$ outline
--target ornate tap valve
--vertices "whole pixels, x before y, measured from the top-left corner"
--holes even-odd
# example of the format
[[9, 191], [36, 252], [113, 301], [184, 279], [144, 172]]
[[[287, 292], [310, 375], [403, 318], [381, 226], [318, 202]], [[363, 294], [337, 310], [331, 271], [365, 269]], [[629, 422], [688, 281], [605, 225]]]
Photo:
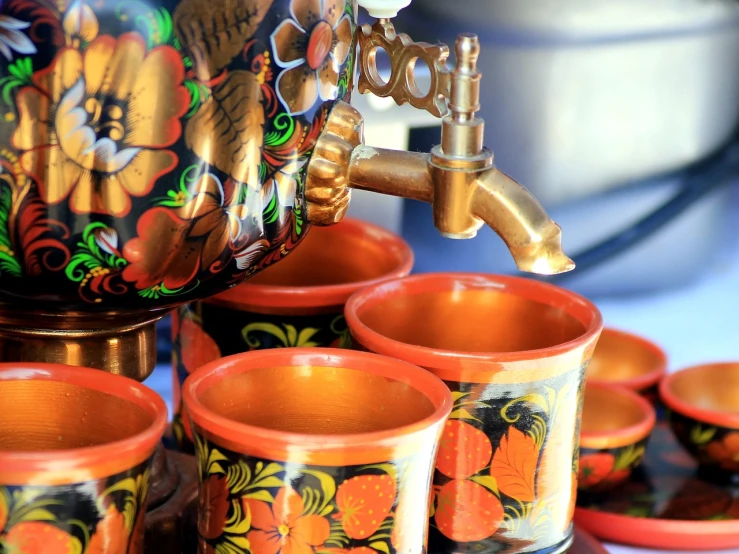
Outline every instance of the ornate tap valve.
[[[432, 203], [435, 227], [446, 237], [458, 239], [473, 238], [484, 223], [490, 226], [506, 243], [520, 270], [543, 274], [553, 274], [571, 270], [575, 265], [561, 249], [561, 230], [527, 190], [495, 167], [493, 152], [484, 146], [484, 121], [476, 116], [480, 108], [480, 73], [476, 65], [480, 50], [477, 36], [462, 34], [456, 42], [456, 66], [450, 70], [446, 64], [449, 52], [447, 46], [413, 42], [406, 34], [397, 34], [389, 19], [381, 18], [373, 26], [365, 25], [356, 32], [360, 51], [359, 91], [392, 98], [399, 104], [408, 103], [442, 118], [440, 144], [427, 153], [401, 152], [369, 147], [363, 144], [361, 115], [348, 104], [337, 104], [317, 145], [309, 168], [306, 189], [309, 219], [315, 224], [329, 224], [340, 220], [346, 210], [351, 188], [373, 191]], [[429, 92], [422, 93], [416, 83], [413, 70], [419, 61], [427, 65], [432, 73]], [[383, 80], [377, 67], [377, 50], [383, 48], [390, 58], [391, 70], [389, 79]]]

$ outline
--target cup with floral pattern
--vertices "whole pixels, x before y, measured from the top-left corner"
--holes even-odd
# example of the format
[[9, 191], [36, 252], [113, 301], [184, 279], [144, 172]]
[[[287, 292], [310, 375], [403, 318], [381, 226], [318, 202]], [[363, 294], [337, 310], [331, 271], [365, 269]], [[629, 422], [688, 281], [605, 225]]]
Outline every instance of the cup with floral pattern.
[[142, 554], [147, 494], [152, 456], [166, 426], [167, 412], [163, 400], [153, 391], [133, 380], [92, 369], [46, 364], [0, 363], [0, 552], [31, 554], [36, 553], [101, 554], [114, 553]]
[[699, 463], [703, 472], [719, 480], [739, 480], [739, 362], [730, 362], [693, 366], [668, 375], [660, 385], [660, 397], [668, 409], [670, 425], [678, 441]]
[[585, 390], [580, 439], [580, 453], [578, 477], [578, 489], [585, 491], [602, 492], [626, 481], [643, 460], [648, 439], [656, 423], [656, 413], [654, 408], [644, 397], [633, 391], [614, 385], [588, 382]]
[[230, 356], [203, 366], [189, 377], [183, 387], [184, 406], [191, 421], [201, 481], [198, 526], [200, 553], [267, 554], [421, 554], [426, 551], [428, 510], [433, 463], [442, 429], [452, 407], [451, 393], [438, 378], [411, 364], [369, 353], [320, 348], [289, 348], [256, 351]]
[[205, 363], [226, 356], [252, 350], [292, 347], [348, 347], [348, 331], [343, 314], [344, 303], [356, 290], [386, 279], [408, 275], [413, 266], [413, 252], [404, 240], [386, 229], [357, 219], [347, 218], [331, 227], [315, 227], [289, 256], [242, 284], [212, 298], [182, 306], [173, 315], [173, 379], [175, 414], [173, 429], [179, 449], [191, 451], [192, 439], [187, 420], [179, 415], [181, 403], [179, 392], [186, 376]]
[[430, 523], [429, 552], [564, 552], [572, 542], [572, 519], [576, 491], [579, 421], [585, 372], [602, 326], [601, 314], [592, 303], [575, 294], [549, 284], [521, 278], [476, 274], [425, 274], [389, 281], [359, 291], [348, 301], [345, 312], [355, 348], [391, 356], [422, 366], [443, 380], [451, 390], [455, 404], [442, 436], [436, 463]]

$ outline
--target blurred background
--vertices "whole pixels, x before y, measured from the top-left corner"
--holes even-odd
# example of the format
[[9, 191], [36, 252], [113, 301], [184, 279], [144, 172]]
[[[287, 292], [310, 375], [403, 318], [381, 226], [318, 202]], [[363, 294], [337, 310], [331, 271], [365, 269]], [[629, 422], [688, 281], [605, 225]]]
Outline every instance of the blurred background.
[[[563, 229], [563, 246], [579, 267], [573, 272], [549, 280], [593, 299], [603, 312], [606, 325], [638, 333], [658, 343], [668, 352], [670, 371], [696, 363], [739, 359], [739, 138], [739, 2], [726, 0], [417, 0], [395, 20], [396, 29], [407, 31], [414, 40], [452, 44], [460, 32], [478, 33], [482, 47], [478, 66], [483, 74], [481, 116], [486, 120], [486, 144], [495, 151], [497, 166], [530, 189]], [[355, 191], [349, 214], [400, 232], [416, 252], [415, 272], [460, 271], [517, 274], [504, 243], [485, 226], [475, 240], [457, 241], [441, 237], [433, 226], [429, 205]], [[356, 94], [353, 102], [365, 116], [367, 142], [375, 146], [426, 151], [439, 140], [438, 121], [407, 106], [400, 108], [385, 100]], [[158, 389], [170, 383], [168, 321], [160, 325], [161, 367], [146, 384]], [[628, 554], [642, 550], [608, 545], [610, 552]]]

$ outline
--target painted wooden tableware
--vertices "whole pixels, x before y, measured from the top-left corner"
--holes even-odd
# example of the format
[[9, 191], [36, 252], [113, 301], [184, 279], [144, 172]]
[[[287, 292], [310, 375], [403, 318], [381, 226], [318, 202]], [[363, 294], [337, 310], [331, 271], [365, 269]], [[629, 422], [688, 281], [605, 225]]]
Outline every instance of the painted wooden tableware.
[[681, 445], [697, 459], [707, 477], [733, 480], [739, 487], [739, 363], [718, 363], [691, 367], [668, 375], [660, 385], [660, 397], [669, 410], [669, 419], [671, 427]]
[[175, 312], [173, 322], [173, 384], [175, 413], [173, 430], [179, 449], [192, 449], [192, 440], [187, 421], [180, 416], [180, 388], [186, 377], [200, 366], [219, 357], [256, 349], [294, 347], [347, 347], [348, 331], [343, 313], [345, 301], [358, 290], [386, 279], [408, 275], [413, 266], [413, 254], [409, 246], [398, 236], [378, 226], [359, 220], [347, 218], [334, 226], [315, 228], [287, 258], [242, 284], [207, 300], [182, 306]]
[[119, 552], [141, 554], [144, 535], [144, 519], [152, 455], [163, 433], [167, 420], [166, 405], [154, 392], [132, 380], [91, 369], [41, 364], [0, 364], [0, 551], [12, 553], [52, 552], [77, 554]]
[[355, 347], [395, 357], [424, 367], [445, 381], [454, 398], [454, 408], [444, 430], [436, 464], [429, 547], [430, 554], [468, 551], [563, 552], [572, 542], [572, 514], [576, 494], [579, 424], [585, 371], [602, 327], [601, 315], [592, 303], [570, 292], [541, 282], [511, 277], [468, 274], [426, 274], [390, 281], [358, 291], [347, 303], [346, 316]]
[[655, 426], [656, 414], [651, 404], [635, 392], [613, 385], [596, 384], [588, 382], [585, 391], [581, 426], [578, 488], [582, 490], [601, 491], [611, 488], [625, 481], [642, 461], [649, 436]]
[[700, 550], [739, 549], [739, 487], [712, 479], [699, 471], [698, 464], [678, 443], [666, 422], [657, 424], [650, 438], [643, 463], [621, 485], [603, 492], [579, 491], [574, 521], [577, 525], [603, 540], [646, 548], [674, 550]]
[[636, 391], [645, 396], [655, 405], [658, 400], [658, 384], [667, 372], [667, 355], [659, 345], [641, 336], [612, 328], [604, 328], [595, 351], [587, 372], [587, 383], [598, 383], [615, 384]]
[[205, 365], [187, 378], [183, 388], [183, 400], [193, 428], [201, 477], [199, 527], [200, 554], [224, 552], [262, 554], [288, 553], [386, 553], [423, 554], [427, 540], [428, 509], [434, 457], [443, 426], [453, 406], [450, 392], [440, 379], [412, 364], [368, 353], [323, 348], [291, 348], [256, 351], [227, 357]]

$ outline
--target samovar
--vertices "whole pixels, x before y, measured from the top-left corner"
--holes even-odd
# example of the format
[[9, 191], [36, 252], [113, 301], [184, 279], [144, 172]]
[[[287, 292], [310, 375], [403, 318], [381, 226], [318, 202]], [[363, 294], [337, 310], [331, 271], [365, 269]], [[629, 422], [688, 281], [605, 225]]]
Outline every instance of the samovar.
[[[180, 304], [222, 292], [290, 254], [313, 225], [328, 225], [342, 220], [354, 188], [431, 202], [436, 228], [448, 238], [471, 238], [486, 223], [503, 238], [521, 270], [547, 275], [570, 270], [574, 265], [561, 250], [560, 229], [526, 190], [495, 167], [492, 151], [483, 146], [483, 121], [475, 116], [479, 108], [478, 40], [471, 34], [457, 40], [455, 66], [447, 67], [448, 47], [415, 42], [394, 30], [391, 20], [410, 0], [359, 0], [377, 22], [358, 26], [355, 0], [2, 0], [0, 14], [0, 360], [49, 362], [94, 367], [143, 381], [155, 366], [155, 322]], [[349, 105], [357, 63], [359, 90], [427, 110], [441, 119], [441, 143], [427, 154], [385, 150], [363, 145], [362, 115]], [[414, 78], [415, 66], [424, 64], [431, 70], [431, 89], [420, 91]], [[169, 494], [161, 476], [151, 492], [160, 504]], [[389, 54], [390, 72], [386, 79], [377, 62], [380, 49]]]

